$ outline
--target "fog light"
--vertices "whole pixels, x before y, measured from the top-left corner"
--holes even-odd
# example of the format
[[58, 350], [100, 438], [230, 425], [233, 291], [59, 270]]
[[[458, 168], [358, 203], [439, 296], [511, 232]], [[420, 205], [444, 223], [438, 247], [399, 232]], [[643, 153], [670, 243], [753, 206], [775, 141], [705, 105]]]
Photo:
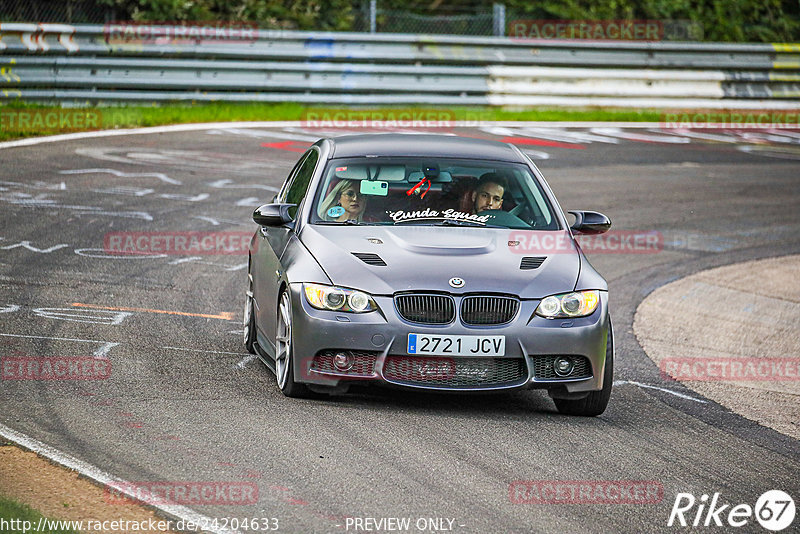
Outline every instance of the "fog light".
[[562, 356], [555, 359], [553, 363], [553, 368], [556, 375], [563, 377], [570, 375], [574, 369], [574, 363], [572, 358]]
[[333, 363], [336, 369], [343, 372], [348, 371], [352, 368], [354, 364], [354, 360], [353, 356], [349, 353], [341, 352], [334, 354]]

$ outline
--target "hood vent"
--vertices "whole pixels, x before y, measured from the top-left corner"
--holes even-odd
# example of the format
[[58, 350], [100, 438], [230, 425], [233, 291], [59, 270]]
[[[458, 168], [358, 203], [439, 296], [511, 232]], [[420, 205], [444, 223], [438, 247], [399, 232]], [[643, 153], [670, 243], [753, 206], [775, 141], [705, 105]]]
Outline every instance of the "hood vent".
[[386, 262], [378, 255], [373, 253], [359, 253], [353, 252], [352, 254], [365, 263], [375, 266], [387, 266]]
[[546, 259], [546, 257], [523, 257], [520, 264], [520, 270], [528, 270], [535, 269], [539, 268]]

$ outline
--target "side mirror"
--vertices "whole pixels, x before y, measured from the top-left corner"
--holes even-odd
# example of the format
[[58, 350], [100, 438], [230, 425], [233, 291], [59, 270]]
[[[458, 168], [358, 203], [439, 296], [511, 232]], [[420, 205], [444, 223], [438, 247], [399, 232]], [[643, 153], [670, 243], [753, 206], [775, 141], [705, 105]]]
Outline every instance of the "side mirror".
[[574, 210], [568, 211], [577, 218], [570, 228], [574, 231], [581, 234], [601, 234], [607, 232], [611, 226], [611, 220], [606, 216], [600, 213], [592, 211]]
[[252, 216], [255, 223], [261, 226], [281, 226], [294, 220], [289, 214], [289, 209], [295, 207], [297, 204], [283, 204], [278, 203], [274, 204], [265, 204], [255, 209]]

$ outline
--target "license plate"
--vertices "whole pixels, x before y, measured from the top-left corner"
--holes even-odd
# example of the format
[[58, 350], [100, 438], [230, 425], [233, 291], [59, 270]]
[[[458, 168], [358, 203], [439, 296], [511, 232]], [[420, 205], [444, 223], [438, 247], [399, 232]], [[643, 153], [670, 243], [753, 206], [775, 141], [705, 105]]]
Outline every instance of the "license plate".
[[505, 336], [437, 335], [410, 333], [408, 337], [407, 354], [467, 356], [505, 356]]

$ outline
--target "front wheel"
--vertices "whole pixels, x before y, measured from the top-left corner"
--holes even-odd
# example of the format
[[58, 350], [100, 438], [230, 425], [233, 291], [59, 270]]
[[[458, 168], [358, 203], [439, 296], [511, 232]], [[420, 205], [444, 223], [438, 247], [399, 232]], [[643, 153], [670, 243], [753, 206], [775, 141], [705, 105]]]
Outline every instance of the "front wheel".
[[609, 325], [607, 338], [605, 364], [603, 385], [601, 390], [590, 392], [586, 397], [579, 399], [563, 399], [555, 398], [553, 399], [557, 409], [561, 414], [581, 416], [598, 416], [604, 412], [608, 404], [611, 393], [613, 381], [613, 367], [614, 351], [613, 332], [609, 319]]
[[294, 378], [294, 358], [291, 302], [288, 290], [285, 290], [281, 295], [278, 313], [276, 335], [276, 349], [275, 372], [278, 386], [284, 395], [288, 397], [306, 397], [311, 396], [310, 390], [303, 384], [296, 382]]

